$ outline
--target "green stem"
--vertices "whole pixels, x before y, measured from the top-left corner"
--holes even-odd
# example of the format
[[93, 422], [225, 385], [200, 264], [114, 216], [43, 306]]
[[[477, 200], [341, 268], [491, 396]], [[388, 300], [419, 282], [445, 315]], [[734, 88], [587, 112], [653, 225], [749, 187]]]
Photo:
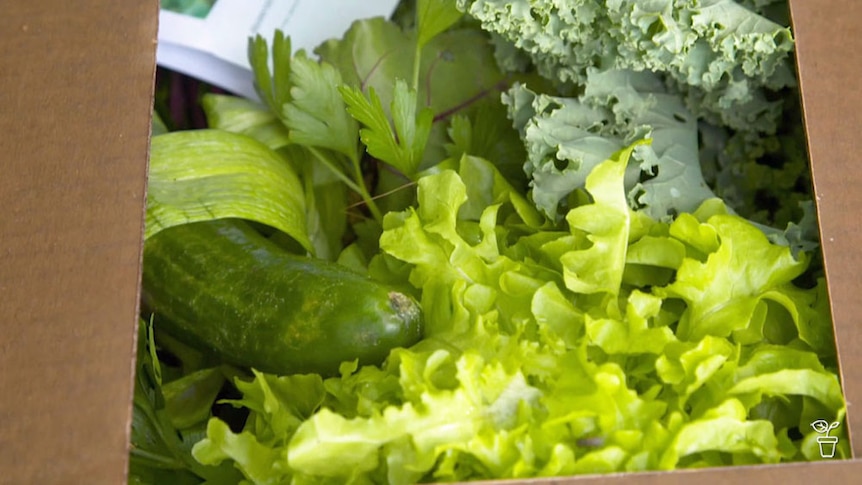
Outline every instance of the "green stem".
[[174, 457], [170, 457], [155, 453], [132, 446], [130, 450], [131, 459], [140, 459], [143, 463], [151, 465], [156, 464], [158, 467], [168, 469], [181, 469], [184, 467], [185, 463], [179, 460]]
[[347, 176], [327, 157], [319, 150], [316, 148], [308, 146], [307, 149], [337, 177], [352, 190], [361, 194], [363, 190], [356, 183]]
[[415, 17], [415, 24], [416, 28], [415, 33], [416, 34], [413, 66], [412, 79], [412, 83], [411, 83], [413, 91], [417, 93], [417, 102], [418, 100], [418, 92], [419, 76], [421, 61], [422, 45], [419, 39], [419, 35], [422, 25], [420, 25], [420, 18], [418, 6], [417, 7]]
[[354, 170], [354, 176], [355, 176], [360, 188], [360, 194], [370, 211], [375, 220], [382, 223], [383, 216], [370, 193], [367, 190], [363, 181], [363, 177], [360, 164], [358, 157], [351, 157], [351, 164]]
[[417, 38], [414, 56], [413, 68], [412, 77], [412, 81], [411, 85], [414, 92], [418, 93], [419, 76], [420, 72], [421, 58], [422, 47], [419, 43]]
[[382, 214], [365, 186], [358, 157], [350, 157], [351, 165], [354, 171], [355, 182], [346, 175], [325, 155], [321, 151], [314, 147], [306, 147], [310, 152], [346, 185], [352, 190], [360, 195], [374, 217], [378, 222], [382, 222]]

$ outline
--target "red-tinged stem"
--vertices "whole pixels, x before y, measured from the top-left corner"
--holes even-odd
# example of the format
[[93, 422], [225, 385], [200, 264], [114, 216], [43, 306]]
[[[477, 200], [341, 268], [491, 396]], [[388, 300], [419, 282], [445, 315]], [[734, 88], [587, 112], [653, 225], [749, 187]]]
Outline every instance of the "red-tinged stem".
[[508, 87], [508, 82], [504, 81], [501, 81], [491, 88], [485, 89], [479, 92], [461, 103], [435, 115], [433, 122], [437, 122], [445, 119], [477, 102], [496, 91], [501, 92]]
[[[371, 77], [379, 67], [385, 58], [389, 56], [392, 51], [388, 51], [382, 55], [381, 55], [365, 76], [365, 77], [361, 79], [360, 90], [364, 92], [368, 82]], [[359, 76], [359, 71], [355, 61], [355, 55], [353, 59], [354, 69]]]

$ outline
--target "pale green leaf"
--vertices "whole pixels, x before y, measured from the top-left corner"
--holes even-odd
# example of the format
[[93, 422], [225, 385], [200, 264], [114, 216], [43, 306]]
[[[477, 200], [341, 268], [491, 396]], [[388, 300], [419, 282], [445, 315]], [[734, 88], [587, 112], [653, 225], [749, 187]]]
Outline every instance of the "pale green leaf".
[[204, 95], [201, 103], [207, 118], [207, 124], [209, 128], [221, 130], [246, 135], [259, 141], [274, 150], [281, 148], [289, 143], [288, 132], [280, 120], [269, 108], [253, 101], [233, 96], [208, 93]]
[[145, 237], [148, 238], [165, 228], [187, 223], [224, 218], [242, 218], [271, 226], [292, 237], [310, 251], [312, 247], [307, 235], [305, 207], [302, 185], [296, 175], [284, 159], [258, 141], [245, 136], [217, 130], [199, 130], [172, 133], [153, 137], [151, 147]]

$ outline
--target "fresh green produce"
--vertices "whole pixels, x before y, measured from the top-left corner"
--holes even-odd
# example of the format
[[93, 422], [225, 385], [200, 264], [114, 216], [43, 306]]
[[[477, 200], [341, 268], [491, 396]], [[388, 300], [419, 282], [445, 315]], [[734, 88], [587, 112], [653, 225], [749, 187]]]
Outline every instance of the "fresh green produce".
[[422, 316], [419, 307], [411, 297], [338, 264], [291, 254], [243, 223], [227, 220], [216, 220], [177, 226], [163, 231], [148, 240], [144, 246], [143, 297], [146, 306], [163, 319], [158, 321], [167, 332], [209, 350], [229, 363], [280, 374], [315, 372], [334, 375], [343, 361], [358, 360], [360, 364], [380, 364], [391, 349], [416, 343], [422, 335]]
[[[804, 291], [791, 283], [807, 267], [807, 258], [795, 259], [788, 248], [772, 245], [758, 229], [714, 201], [668, 225], [630, 212], [626, 204], [622, 177], [631, 149], [597, 166], [586, 182], [594, 202], [569, 211], [569, 231], [528, 229], [532, 212], [484, 159], [463, 158], [459, 172], [447, 171], [420, 179], [418, 209], [387, 215], [381, 246], [385, 255], [408, 263], [410, 282], [421, 289], [427, 322], [426, 339], [410, 349], [394, 351], [384, 367], [346, 368], [342, 377], [323, 380], [316, 393], [261, 374], [244, 392], [244, 405], [254, 410], [244, 431], [236, 435], [217, 419], [209, 421], [207, 438], [194, 446], [193, 455], [204, 464], [217, 465], [228, 459], [257, 483], [297, 480], [343, 482], [360, 472], [372, 480], [390, 483], [624, 471], [782, 461], [818, 457], [816, 435], [803, 428], [817, 416], [844, 417], [839, 379], [820, 362], [833, 356], [824, 286]], [[321, 403], [309, 417], [291, 410], [292, 398], [305, 392]], [[258, 464], [247, 459], [252, 451], [273, 460]], [[261, 403], [278, 400], [277, 410], [262, 410]], [[803, 440], [791, 438], [795, 428], [807, 435]], [[297, 427], [280, 426], [288, 415]], [[496, 180], [490, 188], [481, 181]]]
[[255, 139], [242, 135], [212, 130], [197, 130], [163, 134], [153, 137], [151, 144], [145, 235], [147, 239], [164, 229], [183, 224], [221, 218], [242, 218], [268, 225], [279, 230], [307, 250], [313, 249], [307, 234], [306, 210], [301, 183], [294, 170], [276, 153]]
[[[699, 116], [735, 129], [763, 133], [773, 131], [781, 112], [780, 103], [770, 100], [770, 93], [796, 84], [790, 55], [794, 47], [786, 9], [767, 9], [771, 1], [740, 2], [735, 0], [615, 0], [611, 1], [571, 0], [562, 9], [556, 0], [455, 0], [459, 7], [482, 22], [482, 27], [497, 35], [496, 42], [502, 45], [498, 52], [501, 64], [515, 68], [531, 60], [543, 75], [550, 79], [583, 85], [593, 71], [618, 70], [649, 71], [661, 74], [671, 88], [684, 94], [687, 107]], [[751, 7], [757, 7], [778, 17], [774, 19], [756, 13]]]
[[[142, 429], [133, 477], [169, 476], [205, 483], [406, 483], [661, 470], [821, 459], [813, 422], [839, 423], [834, 435], [844, 436], [845, 405], [838, 373], [826, 285], [820, 264], [810, 185], [798, 169], [806, 166], [791, 58], [793, 47], [784, 2], [775, 0], [579, 1], [416, 0], [403, 2], [393, 19], [358, 20], [345, 35], [308, 52], [292, 53], [288, 38], [251, 39], [249, 53], [263, 104], [216, 94], [203, 99], [211, 132], [250, 141], [299, 178], [299, 198], [247, 197], [257, 185], [271, 189], [266, 177], [245, 181], [244, 191], [216, 191], [221, 215], [237, 204], [250, 219], [276, 229], [270, 241], [347, 266], [417, 297], [424, 314], [424, 337], [413, 345], [396, 347], [376, 366], [345, 359], [335, 375], [272, 372], [227, 366], [159, 335], [159, 321], [149, 344], [165, 352], [164, 378], [139, 380]], [[206, 200], [182, 190], [182, 211], [165, 200], [155, 206], [180, 225], [185, 210], [207, 208]], [[204, 157], [183, 156], [189, 166], [206, 173]], [[149, 428], [182, 440], [145, 440]], [[143, 363], [156, 369], [162, 359], [151, 348]], [[837, 457], [850, 457], [847, 439], [840, 440]], [[177, 150], [162, 150], [155, 164], [163, 163]]]

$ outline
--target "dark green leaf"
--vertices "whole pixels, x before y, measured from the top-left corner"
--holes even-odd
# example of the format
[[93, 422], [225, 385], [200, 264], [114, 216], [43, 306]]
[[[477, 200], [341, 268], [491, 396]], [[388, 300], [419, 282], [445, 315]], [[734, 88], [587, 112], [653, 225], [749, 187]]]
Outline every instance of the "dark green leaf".
[[162, 389], [165, 398], [166, 410], [173, 426], [179, 429], [187, 428], [203, 422], [209, 417], [211, 407], [225, 380], [224, 375], [219, 368], [211, 368], [197, 371], [165, 384]]

